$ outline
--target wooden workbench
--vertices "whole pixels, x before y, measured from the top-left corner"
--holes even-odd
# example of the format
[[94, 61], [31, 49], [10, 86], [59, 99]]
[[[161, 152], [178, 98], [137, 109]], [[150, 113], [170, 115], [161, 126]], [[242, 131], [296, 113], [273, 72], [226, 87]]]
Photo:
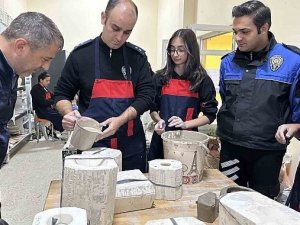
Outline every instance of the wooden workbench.
[[[219, 194], [219, 192], [222, 188], [227, 186], [236, 185], [234, 182], [225, 176], [219, 171], [215, 169], [204, 170], [203, 180], [200, 183], [192, 185], [183, 185], [183, 197], [178, 200], [174, 201], [154, 200], [154, 206], [150, 209], [124, 213], [119, 214], [115, 214], [114, 219], [113, 225], [140, 225], [145, 224], [148, 220], [159, 219], [174, 217], [179, 217], [190, 216], [197, 217], [197, 208], [196, 201], [201, 194], [205, 193], [210, 191]], [[52, 208], [60, 207], [60, 192], [61, 182], [57, 180], [51, 182], [48, 193], [44, 208], [44, 210]], [[206, 223], [213, 225], [218, 225], [218, 219], [213, 223]]]

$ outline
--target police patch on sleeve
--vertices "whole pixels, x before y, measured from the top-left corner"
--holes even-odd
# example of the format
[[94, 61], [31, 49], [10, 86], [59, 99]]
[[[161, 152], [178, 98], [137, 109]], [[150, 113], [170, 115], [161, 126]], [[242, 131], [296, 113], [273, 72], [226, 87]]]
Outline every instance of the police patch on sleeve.
[[90, 39], [86, 41], [81, 43], [76, 46], [75, 46], [73, 50], [75, 50], [81, 47], [82, 46], [83, 46], [92, 42], [93, 40], [94, 39]]
[[126, 46], [136, 51], [142, 55], [146, 56], [144, 55], [146, 55], [145, 50], [144, 50], [141, 48], [129, 42], [126, 42]]
[[271, 70], [273, 71], [277, 71], [280, 67], [282, 64], [284, 60], [282, 56], [280, 55], [275, 55], [271, 57], [269, 61]]

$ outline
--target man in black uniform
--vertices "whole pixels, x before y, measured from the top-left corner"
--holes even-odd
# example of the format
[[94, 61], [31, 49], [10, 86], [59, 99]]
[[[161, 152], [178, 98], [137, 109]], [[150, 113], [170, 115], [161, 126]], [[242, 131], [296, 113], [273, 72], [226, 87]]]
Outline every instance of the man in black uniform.
[[49, 18], [42, 14], [34, 12], [26, 12], [28, 13], [23, 13], [13, 20], [6, 30], [4, 30], [0, 36], [0, 118], [0, 165], [1, 165], [6, 155], [8, 145], [9, 137], [7, 126], [8, 121], [11, 119], [17, 96], [17, 81], [19, 76], [27, 76], [39, 69], [47, 70], [49, 68], [51, 60], [54, 58], [59, 49], [62, 49], [64, 42], [62, 35], [55, 24]]
[[[139, 117], [144, 111], [148, 110], [154, 97], [154, 89], [152, 85], [150, 68], [144, 51], [135, 45], [126, 42], [132, 31], [137, 20], [138, 12], [136, 5], [130, 0], [110, 0], [107, 5], [106, 10], [101, 15], [101, 22], [103, 26], [103, 30], [99, 37], [84, 43], [73, 50], [68, 58], [54, 92], [57, 108], [63, 116], [63, 127], [67, 130], [73, 130], [76, 119], [81, 115], [93, 118], [107, 127], [101, 136], [101, 140], [97, 142], [95, 146], [104, 146], [121, 150], [123, 155], [123, 170], [136, 169], [145, 170], [145, 137], [141, 121]], [[79, 111], [72, 111], [71, 101], [79, 90]]]

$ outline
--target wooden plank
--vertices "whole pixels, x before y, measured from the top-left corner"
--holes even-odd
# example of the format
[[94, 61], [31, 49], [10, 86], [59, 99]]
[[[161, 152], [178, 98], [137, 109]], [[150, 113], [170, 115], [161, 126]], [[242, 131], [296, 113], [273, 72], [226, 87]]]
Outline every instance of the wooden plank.
[[[137, 211], [118, 214], [115, 214], [114, 219], [113, 225], [136, 225], [145, 224], [148, 220], [161, 219], [173, 217], [179, 217], [190, 216], [197, 217], [197, 207], [196, 202], [199, 196], [202, 194], [210, 191], [216, 193], [218, 196], [221, 189], [228, 186], [236, 185], [234, 182], [225, 176], [219, 171], [215, 169], [209, 169], [205, 170], [204, 169], [203, 180], [199, 183], [191, 185], [183, 185], [183, 197], [180, 199], [175, 201], [155, 200], [154, 202], [154, 206], [150, 209], [141, 210]], [[60, 181], [52, 181], [50, 185], [48, 195], [44, 209], [59, 207], [60, 193]], [[218, 219], [213, 223], [205, 223], [211, 225], [219, 225]]]
[[52, 180], [50, 183], [46, 200], [44, 206], [44, 210], [60, 207], [60, 202], [61, 184], [61, 180]]

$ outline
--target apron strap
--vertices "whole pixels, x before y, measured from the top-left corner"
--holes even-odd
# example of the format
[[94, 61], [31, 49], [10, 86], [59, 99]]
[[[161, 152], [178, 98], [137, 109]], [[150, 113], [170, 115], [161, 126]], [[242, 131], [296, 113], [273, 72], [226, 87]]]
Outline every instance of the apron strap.
[[99, 46], [100, 38], [99, 36], [98, 36], [95, 41], [95, 79], [99, 79], [100, 77], [100, 59], [99, 55], [100, 55], [99, 51], [100, 45]]
[[127, 51], [124, 43], [123, 48], [123, 53], [125, 68], [126, 70], [127, 80], [131, 81], [131, 72], [130, 67], [128, 62]]

